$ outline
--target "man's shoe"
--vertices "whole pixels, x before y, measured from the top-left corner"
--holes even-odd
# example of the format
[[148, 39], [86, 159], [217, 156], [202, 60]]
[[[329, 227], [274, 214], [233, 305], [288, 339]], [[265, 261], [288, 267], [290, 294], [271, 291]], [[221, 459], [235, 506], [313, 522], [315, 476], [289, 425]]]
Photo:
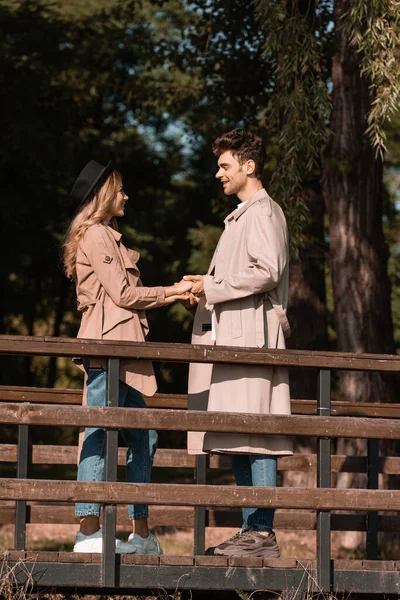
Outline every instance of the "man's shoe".
[[231, 538], [215, 547], [213, 554], [227, 556], [250, 556], [268, 558], [280, 558], [280, 553], [276, 540], [275, 532], [270, 533], [258, 531], [249, 528], [240, 532]]
[[217, 546], [207, 548], [205, 552], [206, 555], [210, 555], [219, 554], [220, 556], [221, 552], [220, 551], [216, 552], [217, 548], [218, 550], [223, 549], [235, 544], [235, 543], [242, 534], [244, 532], [240, 531], [230, 538], [224, 542]]
[[[79, 531], [77, 532], [75, 544], [72, 552], [91, 553], [103, 553], [103, 536], [102, 529], [100, 529], [92, 535], [85, 535]], [[115, 540], [116, 554], [128, 554], [136, 552], [136, 548], [129, 543], [125, 543], [118, 539]]]
[[150, 533], [147, 538], [144, 538], [138, 534], [131, 533], [128, 538], [128, 543], [132, 545], [136, 550], [136, 554], [155, 555], [162, 555], [163, 551], [158, 540], [154, 534]]

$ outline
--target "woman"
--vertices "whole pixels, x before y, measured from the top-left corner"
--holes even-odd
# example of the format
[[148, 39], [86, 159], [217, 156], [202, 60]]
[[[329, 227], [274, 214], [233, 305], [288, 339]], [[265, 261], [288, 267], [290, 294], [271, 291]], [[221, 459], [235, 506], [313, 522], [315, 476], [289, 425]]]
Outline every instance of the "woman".
[[[167, 305], [178, 299], [184, 299], [193, 284], [183, 281], [173, 286], [143, 287], [137, 265], [139, 253], [123, 246], [115, 218], [124, 216], [125, 205], [128, 199], [123, 189], [121, 175], [109, 164], [105, 167], [91, 160], [84, 168], [74, 184], [70, 195], [81, 204], [68, 230], [64, 246], [64, 262], [66, 275], [75, 280], [78, 303], [82, 316], [78, 337], [82, 338], [133, 341], [144, 341], [148, 332], [148, 326], [144, 310]], [[146, 408], [142, 394], [153, 395], [157, 388], [151, 361], [121, 360], [119, 398], [119, 406], [138, 408]], [[126, 469], [128, 482], [149, 483], [158, 434], [151, 430], [125, 430], [122, 435], [128, 447]], [[133, 532], [126, 543], [116, 539], [116, 553], [162, 554], [162, 550], [156, 537], [148, 531], [148, 508], [144, 505], [129, 505], [128, 510], [133, 527]], [[104, 429], [86, 428], [78, 468], [78, 481], [104, 481]], [[77, 503], [76, 513], [80, 518], [80, 530], [77, 534], [74, 552], [102, 552], [103, 544], [99, 520], [101, 505], [92, 503]], [[90, 406], [106, 406], [106, 360], [91, 359], [80, 361], [87, 374], [86, 402]]]

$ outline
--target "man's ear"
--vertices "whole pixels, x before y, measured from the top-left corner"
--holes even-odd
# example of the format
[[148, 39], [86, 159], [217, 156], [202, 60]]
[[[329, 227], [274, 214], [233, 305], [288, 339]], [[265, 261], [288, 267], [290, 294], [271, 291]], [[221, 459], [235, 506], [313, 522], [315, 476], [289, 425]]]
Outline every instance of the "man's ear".
[[255, 173], [255, 161], [251, 159], [246, 161], [246, 171], [249, 176]]

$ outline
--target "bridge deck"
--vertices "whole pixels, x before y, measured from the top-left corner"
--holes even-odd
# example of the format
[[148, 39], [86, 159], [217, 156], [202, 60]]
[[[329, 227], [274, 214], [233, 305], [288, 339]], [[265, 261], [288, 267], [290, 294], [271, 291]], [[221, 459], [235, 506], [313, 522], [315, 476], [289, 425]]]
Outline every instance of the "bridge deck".
[[[293, 558], [270, 559], [237, 557], [231, 558], [211, 556], [172, 556], [121, 555], [116, 557], [117, 576], [113, 589], [120, 590], [155, 589], [226, 590], [281, 590], [301, 592], [319, 591], [315, 583], [316, 560], [299, 561]], [[76, 588], [79, 581], [79, 589], [103, 589], [101, 555], [62, 552], [6, 551], [3, 555], [3, 559], [19, 584], [30, 580], [38, 588], [48, 587], [57, 582], [57, 587]], [[345, 593], [367, 594], [372, 589], [384, 589], [386, 594], [400, 594], [400, 561], [340, 560], [331, 560], [333, 589]]]

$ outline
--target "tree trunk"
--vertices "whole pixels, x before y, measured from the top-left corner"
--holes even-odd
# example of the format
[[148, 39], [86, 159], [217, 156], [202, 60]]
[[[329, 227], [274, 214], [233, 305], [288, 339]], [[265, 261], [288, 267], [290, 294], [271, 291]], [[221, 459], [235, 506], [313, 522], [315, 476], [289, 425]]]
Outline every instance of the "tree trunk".
[[[387, 270], [388, 250], [384, 240], [382, 225], [382, 162], [375, 154], [366, 135], [366, 116], [371, 105], [371, 99], [368, 80], [360, 76], [359, 62], [361, 57], [349, 43], [343, 15], [349, 9], [349, 0], [336, 0], [334, 8], [336, 29], [335, 53], [332, 64], [333, 106], [330, 126], [331, 133], [323, 161], [323, 191], [329, 217], [330, 261], [334, 301], [334, 312], [338, 351], [377, 353], [395, 353], [392, 326], [390, 296], [391, 291]], [[395, 400], [395, 377], [388, 375], [349, 371], [340, 373], [340, 393], [342, 401], [389, 402]], [[347, 454], [365, 454], [365, 443], [339, 440], [338, 450]], [[365, 487], [365, 478], [355, 475], [346, 474], [338, 478], [338, 487]], [[343, 543], [349, 547], [360, 542], [360, 536], [352, 534], [346, 539], [342, 537]]]

